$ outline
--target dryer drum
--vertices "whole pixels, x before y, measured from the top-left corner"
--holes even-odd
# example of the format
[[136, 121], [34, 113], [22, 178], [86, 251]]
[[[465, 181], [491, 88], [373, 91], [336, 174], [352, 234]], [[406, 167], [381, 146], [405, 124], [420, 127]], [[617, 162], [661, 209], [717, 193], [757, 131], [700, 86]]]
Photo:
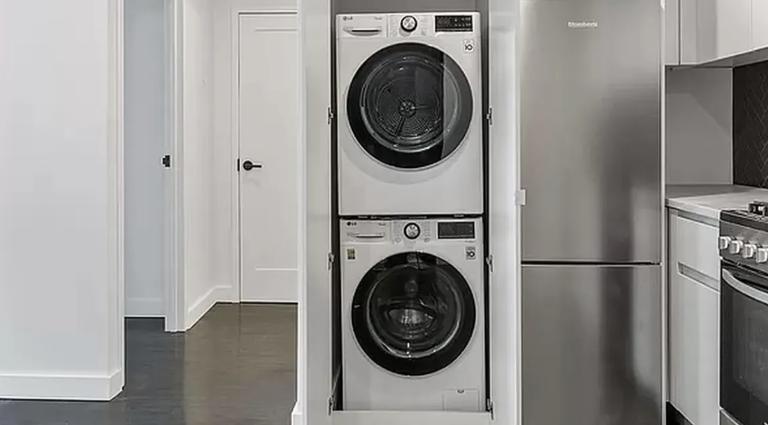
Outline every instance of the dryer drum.
[[427, 167], [438, 163], [450, 156], [462, 143], [470, 126], [473, 110], [472, 92], [468, 80], [456, 62], [448, 55], [433, 47], [419, 43], [401, 43], [381, 49], [370, 57], [357, 71], [351, 83], [347, 97], [347, 109], [350, 125], [357, 141], [371, 156], [383, 163], [398, 168], [410, 169]]
[[363, 350], [372, 361], [391, 372], [401, 375], [416, 376], [428, 375], [447, 367], [459, 357], [468, 345], [474, 332], [476, 315], [475, 302], [470, 286], [455, 267], [433, 255], [421, 252], [409, 252], [394, 255], [380, 262], [368, 271], [357, 287], [352, 304], [352, 324], [356, 339]]

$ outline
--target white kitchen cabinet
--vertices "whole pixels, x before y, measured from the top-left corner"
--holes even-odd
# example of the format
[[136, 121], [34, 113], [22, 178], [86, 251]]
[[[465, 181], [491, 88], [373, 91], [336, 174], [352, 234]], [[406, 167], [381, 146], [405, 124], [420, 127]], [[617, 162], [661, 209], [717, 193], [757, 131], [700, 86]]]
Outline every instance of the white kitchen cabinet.
[[752, 48], [757, 49], [768, 48], [768, 0], [752, 0], [752, 37], [753, 43]]
[[752, 31], [752, 2], [757, 0], [680, 0], [680, 49], [681, 65], [705, 63], [751, 51], [753, 46]]
[[[680, 0], [667, 0], [665, 7], [665, 65], [670, 66], [680, 65], [680, 61], [679, 14], [679, 4]], [[767, 2], [768, 0], [763, 0]]]
[[669, 343], [670, 401], [693, 425], [719, 425], [719, 261], [717, 245], [718, 229], [713, 222], [700, 221], [694, 216], [670, 210], [669, 219], [669, 259], [668, 264], [669, 286]]

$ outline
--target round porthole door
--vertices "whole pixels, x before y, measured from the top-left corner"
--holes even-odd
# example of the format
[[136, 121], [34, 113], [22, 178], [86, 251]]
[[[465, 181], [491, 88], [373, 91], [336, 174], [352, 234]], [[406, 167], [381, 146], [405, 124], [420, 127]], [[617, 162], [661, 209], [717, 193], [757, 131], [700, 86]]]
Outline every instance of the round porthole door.
[[360, 347], [373, 362], [385, 369], [396, 374], [408, 376], [421, 376], [431, 374], [445, 368], [456, 360], [468, 346], [473, 334], [476, 321], [475, 301], [470, 287], [459, 271], [447, 262], [431, 254], [419, 252], [409, 252], [394, 255], [383, 260], [368, 271], [359, 284], [354, 296], [351, 313], [353, 330]]
[[433, 47], [418, 43], [403, 43], [387, 47], [375, 53], [360, 67], [353, 78], [347, 97], [347, 111], [351, 128], [358, 143], [370, 156], [383, 163], [396, 168], [409, 169], [423, 168], [439, 163], [453, 153], [462, 143], [469, 129], [473, 112], [472, 92], [467, 78], [457, 63], [449, 56]]

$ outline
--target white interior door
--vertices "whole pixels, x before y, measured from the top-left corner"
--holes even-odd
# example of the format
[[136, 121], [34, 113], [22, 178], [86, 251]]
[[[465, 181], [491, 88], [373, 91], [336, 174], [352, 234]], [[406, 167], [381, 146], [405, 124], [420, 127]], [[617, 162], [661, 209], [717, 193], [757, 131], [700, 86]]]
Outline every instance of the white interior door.
[[299, 44], [296, 14], [260, 14], [256, 15], [239, 15], [239, 81], [240, 235], [241, 300], [259, 302], [298, 302], [298, 219], [299, 197], [298, 189], [299, 99], [299, 75], [298, 64]]
[[125, 2], [125, 147], [124, 151], [125, 195], [125, 316], [162, 317], [166, 315], [167, 269], [169, 263], [167, 242], [168, 228], [168, 202], [167, 183], [171, 172], [161, 165], [161, 159], [169, 150], [167, 119], [167, 97], [166, 0], [133, 0]]

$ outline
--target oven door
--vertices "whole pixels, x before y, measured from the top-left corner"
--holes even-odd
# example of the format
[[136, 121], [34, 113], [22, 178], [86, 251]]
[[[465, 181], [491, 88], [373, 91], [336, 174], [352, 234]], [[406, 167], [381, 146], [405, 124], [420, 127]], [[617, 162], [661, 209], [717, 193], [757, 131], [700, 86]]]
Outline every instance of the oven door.
[[735, 423], [734, 419], [743, 425], [768, 425], [768, 278], [755, 272], [724, 261], [722, 266], [721, 305], [721, 381], [720, 402], [724, 412], [721, 424]]

